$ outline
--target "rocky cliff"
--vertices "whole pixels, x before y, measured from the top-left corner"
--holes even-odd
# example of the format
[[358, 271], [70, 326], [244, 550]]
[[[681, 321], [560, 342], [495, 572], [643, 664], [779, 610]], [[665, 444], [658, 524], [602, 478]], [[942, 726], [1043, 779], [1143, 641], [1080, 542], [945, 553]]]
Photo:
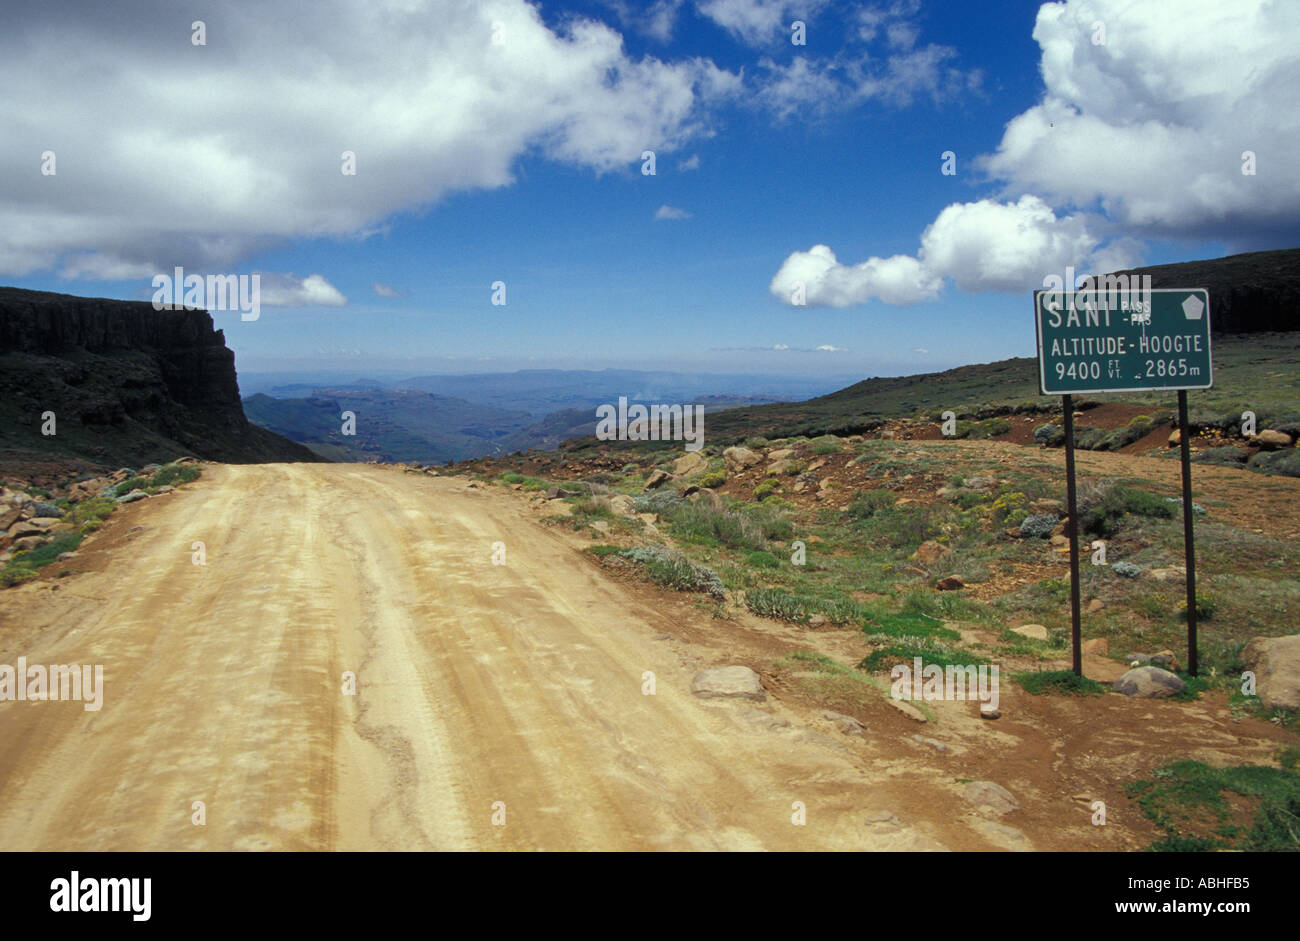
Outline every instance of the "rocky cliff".
[[[241, 406], [232, 352], [206, 310], [155, 311], [150, 303], [88, 298], [0, 287], [0, 452], [84, 458], [106, 464], [141, 464], [185, 455], [232, 463], [322, 460], [306, 448], [248, 422]], [[54, 435], [41, 433], [53, 412]]]
[[1215, 334], [1300, 331], [1300, 248], [1239, 254], [1216, 259], [1147, 267], [1117, 272], [1128, 275], [1151, 275], [1153, 288], [1205, 287], [1209, 291], [1212, 329]]

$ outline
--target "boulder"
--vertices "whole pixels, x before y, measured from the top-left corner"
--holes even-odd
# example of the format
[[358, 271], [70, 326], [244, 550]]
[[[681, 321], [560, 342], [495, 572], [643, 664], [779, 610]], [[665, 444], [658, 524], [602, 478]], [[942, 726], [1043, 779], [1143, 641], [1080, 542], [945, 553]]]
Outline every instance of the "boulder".
[[963, 589], [965, 586], [964, 580], [958, 575], [954, 574], [941, 579], [935, 584], [938, 591], [950, 591]]
[[931, 540], [922, 543], [910, 558], [924, 565], [933, 565], [951, 556], [952, 550], [940, 543]]
[[635, 512], [634, 499], [626, 494], [619, 494], [609, 498], [609, 505], [614, 512], [625, 516], [632, 516]]
[[1243, 653], [1243, 660], [1247, 669], [1255, 672], [1257, 693], [1266, 708], [1300, 709], [1300, 633], [1276, 638], [1254, 637], [1247, 645]]
[[673, 475], [680, 477], [684, 477], [703, 470], [707, 465], [707, 460], [697, 451], [695, 452], [688, 452], [673, 462]]
[[30, 516], [40, 518], [60, 518], [63, 514], [62, 510], [53, 504], [40, 501], [33, 501], [30, 505]]
[[694, 677], [692, 684], [692, 693], [703, 698], [738, 698], [761, 701], [767, 697], [758, 674], [747, 666], [734, 665], [703, 670]]
[[793, 449], [789, 448], [773, 449], [766, 454], [769, 461], [776, 461], [791, 457], [794, 453]]
[[787, 474], [797, 466], [794, 461], [788, 458], [783, 458], [769, 464], [766, 470], [766, 476], [775, 476]]
[[46, 526], [31, 520], [21, 520], [11, 526], [7, 532], [10, 539], [17, 540], [33, 536], [46, 536], [45, 532]]
[[1000, 816], [1020, 808], [1016, 797], [1005, 788], [994, 782], [984, 780], [968, 781], [964, 788], [964, 797], [982, 811], [988, 811]]
[[1090, 654], [1104, 655], [1109, 653], [1109, 643], [1107, 638], [1095, 638], [1089, 640], [1083, 641], [1081, 645], [1081, 652]]
[[1181, 429], [1174, 429], [1169, 436], [1167, 440], [1167, 445], [1170, 447], [1178, 447], [1181, 443]]
[[1248, 445], [1258, 447], [1265, 451], [1277, 450], [1291, 447], [1293, 443], [1291, 436], [1285, 432], [1274, 430], [1264, 430], [1247, 440]]
[[672, 479], [672, 475], [661, 469], [655, 469], [647, 479], [643, 489], [647, 491], [658, 488], [668, 481]]
[[737, 472], [756, 465], [762, 461], [761, 457], [756, 453], [746, 448], [738, 446], [733, 446], [724, 450], [723, 457], [729, 472]]
[[16, 539], [12, 542], [12, 549], [15, 551], [26, 551], [37, 548], [48, 541], [46, 535], [32, 535]]
[[1135, 696], [1145, 698], [1166, 698], [1182, 692], [1185, 687], [1184, 681], [1173, 673], [1155, 666], [1141, 666], [1129, 670], [1117, 679], [1112, 686], [1114, 690], [1127, 696]]

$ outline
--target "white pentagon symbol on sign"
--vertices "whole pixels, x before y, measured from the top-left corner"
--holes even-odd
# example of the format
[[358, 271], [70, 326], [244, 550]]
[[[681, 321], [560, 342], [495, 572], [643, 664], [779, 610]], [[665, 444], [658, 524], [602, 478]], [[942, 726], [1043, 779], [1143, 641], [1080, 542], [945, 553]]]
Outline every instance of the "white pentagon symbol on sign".
[[1184, 312], [1186, 319], [1199, 321], [1202, 317], [1206, 305], [1196, 295], [1189, 295], [1182, 303], [1182, 308]]

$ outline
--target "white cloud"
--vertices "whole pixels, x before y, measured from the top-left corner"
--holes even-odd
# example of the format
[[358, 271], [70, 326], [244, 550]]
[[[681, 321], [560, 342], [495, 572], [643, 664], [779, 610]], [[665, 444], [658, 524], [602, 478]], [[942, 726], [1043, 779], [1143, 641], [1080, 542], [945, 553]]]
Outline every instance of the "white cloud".
[[665, 204], [660, 206], [654, 216], [655, 221], [670, 220], [683, 220], [691, 217], [691, 213], [683, 209]]
[[[1119, 0], [1043, 4], [1032, 34], [1042, 50], [1041, 69], [1046, 90], [1042, 102], [1010, 121], [998, 149], [980, 165], [1006, 186], [1004, 192], [1034, 192], [1055, 205], [1096, 206], [1133, 236], [1219, 238], [1242, 247], [1274, 247], [1295, 237], [1300, 216], [1300, 175], [1294, 172], [1295, 155], [1300, 152], [1300, 114], [1294, 103], [1300, 80], [1300, 3], [1245, 0], [1227, 6], [1217, 0], [1182, 0], [1175, 6]], [[1242, 175], [1243, 151], [1256, 152], [1257, 174]], [[1093, 22], [1105, 23], [1105, 45], [1093, 45]], [[1253, 246], [1253, 237], [1270, 241]]]
[[680, 162], [677, 167], [679, 171], [689, 171], [698, 169], [700, 166], [700, 159], [697, 153]]
[[[878, 298], [888, 303], [908, 303], [933, 295], [943, 278], [965, 291], [1023, 291], [1042, 286], [1042, 278], [1073, 265], [1079, 274], [1114, 271], [1141, 263], [1145, 238], [1220, 239], [1236, 251], [1292, 244], [1300, 235], [1300, 179], [1292, 165], [1300, 147], [1300, 113], [1292, 105], [1300, 80], [1300, 4], [1247, 0], [1228, 9], [1215, 0], [1184, 0], [1176, 9], [1121, 0], [1045, 3], [1039, 10], [1033, 35], [1042, 49], [1043, 102], [1010, 120], [996, 152], [975, 162], [1001, 189], [999, 198], [949, 205], [925, 228], [917, 254], [842, 266], [826, 245], [791, 254], [771, 282], [771, 292], [789, 304], [792, 281], [806, 279], [808, 304], [847, 306]], [[926, 90], [946, 58], [942, 47], [923, 47], [903, 58], [892, 74], [901, 89]], [[890, 32], [892, 12], [873, 8], [860, 16], [860, 33], [869, 40], [883, 29], [896, 48], [911, 48], [906, 29]], [[821, 96], [815, 71], [787, 83], [790, 104]], [[1256, 174], [1242, 174], [1244, 151], [1255, 153]], [[1093, 43], [1097, 22], [1105, 24], [1105, 43]]]
[[[227, 270], [241, 260], [297, 237], [365, 237], [397, 212], [431, 206], [451, 192], [509, 186], [516, 162], [526, 151], [599, 172], [636, 166], [644, 148], [666, 153], [709, 131], [706, 107], [738, 91], [740, 79], [699, 58], [672, 62], [628, 58], [614, 29], [576, 17], [553, 33], [535, 7], [520, 0], [427, 0], [319, 0], [307, 20], [256, 0], [233, 0], [207, 17], [208, 47], [196, 47], [163, 0], [124, 0], [111, 6], [91, 5], [71, 19], [42, 3], [8, 8], [0, 39], [0, 127], [0, 274], [53, 270], [77, 277], [132, 277], [180, 265], [192, 270]], [[48, 148], [57, 154], [57, 176], [41, 176], [38, 156]], [[344, 150], [356, 152], [356, 176], [340, 173]], [[76, 68], [49, 69], [71, 49], [76, 49]], [[493, 21], [504, 23], [503, 44], [492, 45]]]
[[347, 298], [319, 274], [313, 274], [301, 280], [290, 274], [260, 272], [260, 294], [262, 306], [275, 307], [341, 306], [347, 305]]
[[929, 353], [929, 349], [917, 347], [919, 348], [913, 348], [912, 352], [917, 354], [926, 355]]
[[1132, 246], [1125, 241], [1095, 252], [1101, 239], [1089, 229], [1087, 218], [1080, 213], [1059, 218], [1044, 201], [1028, 194], [1013, 204], [988, 200], [951, 204], [923, 231], [917, 256], [897, 255], [887, 259], [874, 257], [853, 266], [841, 264], [828, 246], [818, 245], [806, 252], [792, 252], [769, 284], [771, 293], [791, 305], [797, 283], [803, 282], [807, 305], [841, 307], [863, 304], [875, 298], [892, 305], [906, 305], [935, 298], [948, 278], [962, 291], [1023, 291], [1042, 286], [1043, 278], [1052, 273], [1064, 275], [1065, 266], [1102, 271], [1116, 269], [1095, 267], [1100, 258], [1109, 263], [1131, 256]]
[[401, 296], [400, 292], [390, 285], [379, 283], [373, 283], [372, 289], [376, 295], [386, 298], [397, 298]]
[[820, 352], [849, 352], [846, 348], [839, 347], [827, 344], [816, 346], [815, 351]]
[[806, 305], [842, 307], [862, 304], [876, 297], [889, 304], [911, 304], [937, 296], [942, 282], [928, 272], [915, 258], [899, 255], [886, 259], [873, 257], [855, 266], [842, 266], [829, 246], [815, 245], [807, 252], [794, 252], [785, 261], [770, 283], [771, 292], [790, 305], [797, 287], [802, 283]]
[[825, 0], [806, 0], [802, 2], [787, 0], [703, 0], [697, 3], [699, 13], [725, 29], [742, 42], [755, 46], [769, 44], [780, 37], [789, 39], [791, 22], [798, 19], [806, 22]]

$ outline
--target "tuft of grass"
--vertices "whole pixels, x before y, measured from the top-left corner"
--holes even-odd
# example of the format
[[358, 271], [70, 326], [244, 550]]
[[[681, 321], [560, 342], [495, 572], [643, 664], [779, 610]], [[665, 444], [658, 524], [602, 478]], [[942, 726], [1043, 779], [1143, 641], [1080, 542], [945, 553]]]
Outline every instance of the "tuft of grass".
[[154, 475], [151, 482], [151, 487], [159, 487], [167, 485], [177, 486], [197, 480], [201, 474], [200, 468], [192, 465], [182, 465], [174, 463], [170, 463], [159, 469]]
[[600, 544], [587, 547], [583, 550], [599, 558], [603, 558], [617, 554], [623, 550], [619, 547], [605, 544]]
[[1101, 695], [1107, 689], [1103, 684], [1085, 677], [1076, 676], [1071, 670], [1055, 670], [1057, 671], [1017, 672], [1012, 675], [1012, 680], [1033, 695], [1044, 695], [1049, 694], [1083, 696], [1090, 695]]
[[528, 491], [546, 490], [546, 483], [540, 479], [523, 475], [516, 473], [505, 473], [501, 478], [506, 485], [521, 484], [523, 490]]
[[149, 479], [144, 477], [135, 476], [121, 482], [116, 485], [113, 490], [114, 495], [120, 497], [136, 489], [142, 489], [149, 485]]
[[[1150, 778], [1126, 784], [1125, 793], [1136, 802], [1142, 813], [1165, 833], [1148, 848], [1153, 851], [1300, 851], [1300, 775], [1291, 769], [1262, 766], [1237, 766], [1214, 768], [1197, 761], [1179, 761], [1154, 770]], [[1224, 793], [1236, 794], [1239, 800], [1229, 802]]]

